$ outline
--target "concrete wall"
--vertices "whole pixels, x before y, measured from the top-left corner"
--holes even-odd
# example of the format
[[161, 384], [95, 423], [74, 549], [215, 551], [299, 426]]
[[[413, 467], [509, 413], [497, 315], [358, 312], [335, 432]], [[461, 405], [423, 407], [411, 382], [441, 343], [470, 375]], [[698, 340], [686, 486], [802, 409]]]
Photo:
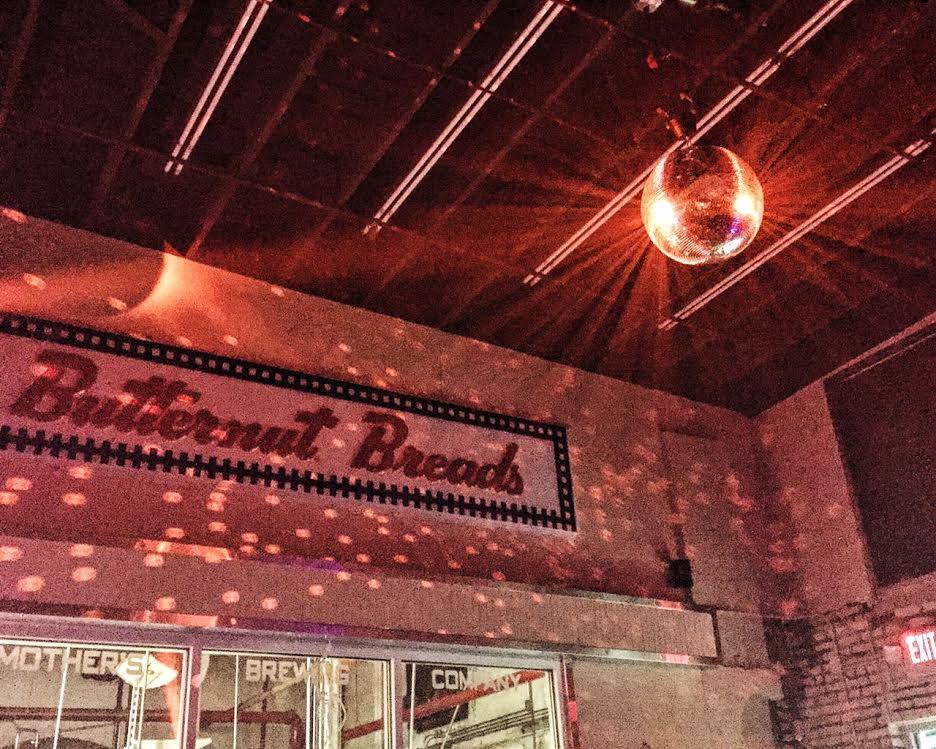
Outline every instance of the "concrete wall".
[[[773, 496], [772, 506], [778, 518], [787, 525], [777, 549], [789, 563], [778, 566], [776, 572], [790, 574], [793, 584], [787, 589], [795, 592], [779, 608], [786, 615], [833, 612], [848, 604], [871, 601], [877, 593], [867, 554], [859, 517], [841, 455], [826, 396], [824, 380], [819, 380], [761, 414], [756, 421], [763, 453], [768, 465], [766, 474], [770, 485], [764, 492]], [[839, 368], [844, 369], [918, 331], [936, 322], [936, 312]]]
[[770, 675], [731, 669], [711, 669], [679, 668], [658, 664], [628, 664], [583, 660], [576, 660], [573, 664], [581, 743], [582, 748], [613, 747], [617, 749], [672, 749], [679, 747], [703, 749], [774, 749], [769, 710], [769, 699], [778, 697]]
[[[358, 309], [295, 293], [206, 266], [7, 211], [0, 215], [0, 298], [7, 309], [374, 385], [568, 425], [579, 530], [576, 534], [546, 534], [488, 522], [452, 523], [436, 514], [406, 509], [381, 519], [390, 533], [376, 536], [374, 512], [348, 502], [309, 502], [309, 513], [331, 511], [328, 534], [341, 529], [355, 540], [322, 553], [348, 564], [403, 572], [524, 582], [554, 588], [573, 588], [662, 597], [678, 596], [665, 582], [665, 560], [684, 544], [697, 565], [698, 601], [751, 611], [776, 597], [765, 548], [755, 537], [761, 485], [752, 422], [739, 415]], [[133, 492], [137, 501], [159, 507], [158, 498], [147, 498], [147, 483], [132, 477], [133, 488], [115, 471], [100, 469], [86, 486], [111, 482], [96, 503], [105, 509], [110, 497]], [[70, 491], [60, 466], [49, 465], [29, 476], [32, 494], [24, 493], [17, 507], [28, 508], [31, 497], [54, 496]], [[263, 518], [263, 490], [227, 486], [242, 508], [255, 505]], [[74, 541], [93, 543], [97, 523], [62, 522]], [[279, 533], [293, 539], [294, 527], [264, 526], [257, 546], [283, 545]], [[199, 503], [216, 487], [192, 485], [193, 502]], [[193, 522], [187, 541], [213, 543]], [[704, 437], [696, 440], [681, 437], [682, 432]]]
[[820, 381], [812, 384], [759, 416], [760, 439], [773, 470], [775, 498], [789, 520], [789, 556], [798, 594], [789, 599], [785, 614], [832, 611], [846, 604], [870, 600], [873, 590], [857, 513], [851, 494], [826, 400], [824, 384]]

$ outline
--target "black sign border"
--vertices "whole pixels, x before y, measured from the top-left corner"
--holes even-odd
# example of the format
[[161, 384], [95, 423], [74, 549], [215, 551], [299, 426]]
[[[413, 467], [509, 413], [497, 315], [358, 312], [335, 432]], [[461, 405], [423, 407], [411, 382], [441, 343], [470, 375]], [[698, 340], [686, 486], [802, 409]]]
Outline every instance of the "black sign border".
[[0, 450], [13, 450], [102, 463], [227, 480], [354, 499], [575, 532], [576, 524], [566, 427], [522, 418], [253, 362], [182, 347], [10, 312], [0, 312], [0, 333], [140, 360], [358, 403], [362, 403], [548, 441], [553, 444], [560, 511], [548, 510], [528, 505], [373, 481], [364, 481], [260, 463], [251, 463], [169, 450], [147, 450], [142, 446], [85, 438], [0, 426]]

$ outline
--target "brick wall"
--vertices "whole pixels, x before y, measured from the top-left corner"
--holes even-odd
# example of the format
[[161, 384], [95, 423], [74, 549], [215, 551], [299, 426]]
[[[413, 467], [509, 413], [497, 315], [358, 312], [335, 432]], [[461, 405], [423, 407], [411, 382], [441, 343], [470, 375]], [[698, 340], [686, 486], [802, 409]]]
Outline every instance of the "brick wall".
[[862, 749], [909, 748], [905, 723], [936, 716], [936, 667], [908, 665], [894, 658], [901, 633], [909, 629], [928, 625], [936, 621], [936, 610], [906, 609], [884, 609], [867, 604], [854, 604], [825, 615], [802, 619], [769, 622], [767, 635], [771, 656], [782, 670], [783, 699], [774, 705], [773, 715], [780, 746], [819, 749], [858, 748]]

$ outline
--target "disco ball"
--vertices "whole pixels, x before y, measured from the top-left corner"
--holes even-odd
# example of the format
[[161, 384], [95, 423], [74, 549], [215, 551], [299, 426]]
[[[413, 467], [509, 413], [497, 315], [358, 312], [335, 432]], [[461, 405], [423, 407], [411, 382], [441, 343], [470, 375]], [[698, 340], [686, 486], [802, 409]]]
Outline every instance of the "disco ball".
[[751, 243], [758, 231], [763, 215], [763, 193], [759, 180], [750, 166], [729, 150], [719, 147], [692, 145], [675, 151], [664, 157], [656, 164], [643, 189], [641, 211], [643, 222], [653, 243], [668, 257], [683, 264], [696, 265], [724, 260], [738, 254]]

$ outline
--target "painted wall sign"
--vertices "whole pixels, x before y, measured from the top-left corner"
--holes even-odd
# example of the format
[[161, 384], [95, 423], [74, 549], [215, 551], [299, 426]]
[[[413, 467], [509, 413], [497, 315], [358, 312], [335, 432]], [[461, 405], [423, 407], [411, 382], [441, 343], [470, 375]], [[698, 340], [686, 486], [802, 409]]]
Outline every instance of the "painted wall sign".
[[902, 636], [902, 640], [907, 658], [911, 664], [915, 665], [931, 663], [936, 663], [936, 630], [928, 630], [924, 631], [906, 633]]
[[557, 426], [157, 343], [2, 312], [0, 316], [0, 450], [18, 450], [60, 458], [268, 486], [287, 491], [312, 493], [563, 530], [576, 530], [565, 429]]

